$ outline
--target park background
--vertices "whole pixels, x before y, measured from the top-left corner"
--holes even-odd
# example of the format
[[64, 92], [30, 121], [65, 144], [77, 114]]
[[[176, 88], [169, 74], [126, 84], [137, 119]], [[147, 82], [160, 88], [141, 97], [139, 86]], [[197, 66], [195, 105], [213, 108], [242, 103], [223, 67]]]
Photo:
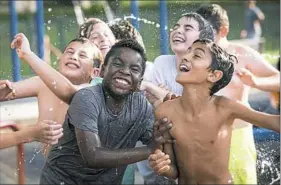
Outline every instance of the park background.
[[[44, 1], [44, 24], [45, 34], [50, 35], [51, 43], [61, 50], [63, 50], [66, 44], [72, 39], [77, 36], [78, 28], [72, 1], [49, 1]], [[244, 17], [245, 1], [241, 0], [235, 1], [231, 0], [217, 1], [204, 0], [198, 1], [177, 1], [167, 0], [168, 18], [168, 28], [172, 27], [182, 13], [193, 10], [203, 3], [217, 3], [227, 10], [230, 23], [230, 31], [228, 37], [229, 40], [236, 40], [240, 38], [240, 32], [243, 28], [244, 22]], [[268, 61], [273, 64], [277, 61], [277, 58], [280, 54], [280, 1], [274, 0], [267, 0], [265, 1], [259, 0], [256, 5], [265, 13], [265, 20], [262, 26], [263, 35], [265, 42], [263, 54]], [[0, 1], [0, 75], [0, 79], [8, 79], [12, 80], [12, 61], [10, 45], [10, 18], [8, 5], [8, 1]], [[143, 38], [147, 51], [149, 61], [154, 61], [155, 57], [160, 56], [160, 29], [151, 24], [144, 23], [140, 21], [139, 24], [140, 28], [139, 30]], [[25, 33], [29, 40], [33, 51], [36, 52], [36, 28], [35, 13], [26, 12], [22, 5], [22, 13], [18, 13], [18, 31]], [[138, 1], [139, 13], [139, 17], [155, 23], [159, 23], [159, 1]], [[96, 17], [101, 19], [107, 21], [102, 1], [81, 1], [86, 5], [81, 7], [85, 17]], [[115, 18], [122, 18], [131, 15], [130, 1], [109, 1], [109, 4], [115, 14]], [[35, 75], [28, 65], [21, 62], [21, 73], [23, 79]], [[56, 67], [58, 60], [53, 54], [51, 66]], [[28, 7], [31, 8], [32, 4]]]

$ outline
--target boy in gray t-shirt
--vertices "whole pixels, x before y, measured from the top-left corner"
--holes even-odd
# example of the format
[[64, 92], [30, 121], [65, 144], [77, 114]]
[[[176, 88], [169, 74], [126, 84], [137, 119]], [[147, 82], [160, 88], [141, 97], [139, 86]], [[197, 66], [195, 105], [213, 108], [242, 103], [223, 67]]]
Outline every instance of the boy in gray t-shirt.
[[[141, 93], [136, 91], [140, 84], [145, 68], [145, 63], [146, 59], [142, 49], [136, 41], [130, 40], [124, 40], [114, 45], [106, 56], [101, 72], [101, 76], [103, 80], [102, 84], [82, 89], [75, 94], [72, 100], [65, 119], [64, 126], [64, 135], [57, 145], [52, 148], [42, 172], [40, 184], [120, 184], [126, 167], [129, 164], [144, 160], [153, 152], [156, 146], [152, 140], [154, 118], [152, 106]], [[137, 141], [141, 141], [149, 147], [142, 147], [134, 148]]]

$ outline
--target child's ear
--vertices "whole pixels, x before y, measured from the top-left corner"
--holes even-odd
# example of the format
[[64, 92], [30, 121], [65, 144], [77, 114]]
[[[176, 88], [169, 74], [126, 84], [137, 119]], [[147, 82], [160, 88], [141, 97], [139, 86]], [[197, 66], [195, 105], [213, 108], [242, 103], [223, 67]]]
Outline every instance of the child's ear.
[[219, 70], [216, 70], [212, 72], [211, 71], [207, 79], [208, 81], [214, 83], [218, 81], [222, 78], [223, 74], [223, 72]]
[[101, 65], [100, 74], [98, 75], [102, 78], [104, 78], [105, 65]]
[[226, 37], [228, 35], [229, 29], [227, 26], [221, 26], [219, 29], [219, 33], [220, 37]]
[[93, 68], [91, 76], [92, 79], [96, 77], [99, 77], [100, 73], [100, 69], [98, 68]]

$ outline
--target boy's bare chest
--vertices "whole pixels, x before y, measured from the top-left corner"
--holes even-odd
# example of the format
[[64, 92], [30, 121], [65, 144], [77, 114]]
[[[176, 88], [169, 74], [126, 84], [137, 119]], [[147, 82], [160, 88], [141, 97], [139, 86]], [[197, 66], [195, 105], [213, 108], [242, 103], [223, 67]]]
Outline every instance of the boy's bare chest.
[[69, 106], [57, 97], [51, 93], [47, 93], [41, 94], [38, 98], [39, 117], [40, 120], [45, 120], [45, 119], [49, 120], [53, 120], [57, 122], [62, 124], [64, 121], [64, 120], [68, 107]]
[[191, 145], [195, 144], [205, 145], [214, 144], [220, 135], [223, 130], [226, 129], [223, 125], [224, 120], [223, 117], [219, 117], [218, 113], [214, 110], [208, 110], [203, 113], [196, 115], [190, 116], [190, 114], [186, 114], [178, 112], [179, 113], [174, 113], [170, 118], [170, 119], [173, 124], [173, 126], [170, 131], [171, 135], [177, 140], [177, 143], [181, 143], [181, 141], [183, 145]]

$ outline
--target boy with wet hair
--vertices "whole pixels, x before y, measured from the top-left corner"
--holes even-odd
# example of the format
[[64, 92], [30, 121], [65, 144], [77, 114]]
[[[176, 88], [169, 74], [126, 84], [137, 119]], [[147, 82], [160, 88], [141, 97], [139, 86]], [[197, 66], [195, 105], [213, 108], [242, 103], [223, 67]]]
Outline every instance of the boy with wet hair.
[[[0, 101], [3, 101], [11, 99], [16, 99], [28, 97], [38, 97], [39, 115], [38, 121], [47, 120], [52, 120], [58, 124], [62, 124], [68, 107], [68, 103], [70, 102], [73, 95], [77, 90], [83, 87], [83, 84], [89, 83], [91, 79], [99, 73], [93, 68], [95, 64], [99, 65], [103, 59], [100, 51], [94, 44], [87, 39], [81, 38], [70, 41], [60, 59], [58, 68], [59, 73], [33, 53], [30, 49], [29, 40], [21, 33], [16, 35], [10, 46], [16, 49], [19, 58], [25, 60], [32, 68], [38, 74], [42, 77], [42, 79], [37, 76], [17, 82], [12, 83], [9, 85], [10, 81], [0, 81], [0, 85], [6, 84], [6, 87], [0, 90]], [[52, 92], [58, 92], [56, 95]]]
[[111, 23], [109, 23], [109, 26], [114, 35], [117, 41], [118, 40], [129, 39], [133, 39], [137, 41], [144, 49], [145, 52], [145, 45], [144, 45], [142, 37], [138, 31], [129, 21], [125, 20], [118, 20]]
[[[113, 46], [106, 56], [101, 72], [101, 76], [103, 80], [102, 84], [81, 89], [74, 96], [69, 107], [63, 126], [64, 130], [64, 136], [60, 139], [58, 144], [53, 147], [49, 155], [41, 175], [40, 184], [57, 184], [61, 183], [70, 184], [120, 184], [126, 167], [128, 164], [147, 159], [149, 155], [155, 148], [152, 136], [154, 118], [152, 106], [140, 92], [136, 92], [141, 82], [145, 67], [146, 58], [142, 47], [135, 40], [122, 40]], [[134, 148], [137, 141], [140, 140], [149, 147], [142, 147]]]
[[154, 62], [154, 65], [152, 81], [155, 85], [163, 85], [168, 88], [168, 90], [172, 92], [177, 95], [181, 95], [182, 91], [182, 86], [174, 81], [175, 80], [177, 73], [178, 66], [182, 57], [195, 40], [200, 39], [207, 39], [214, 40], [214, 31], [209, 23], [200, 15], [192, 12], [193, 13], [186, 13], [182, 15], [174, 25], [170, 34], [170, 45], [172, 52], [173, 50], [174, 55], [162, 55], [157, 57]]
[[[255, 123], [258, 126], [267, 128], [280, 133], [280, 116], [265, 114], [254, 110], [238, 101], [221, 96], [213, 95], [226, 86], [230, 81], [234, 71], [234, 66], [237, 61], [236, 57], [227, 53], [214, 43], [208, 40], [196, 40], [183, 57], [179, 67], [179, 72], [176, 81], [184, 87], [182, 96], [173, 100], [167, 101], [160, 105], [155, 112], [156, 120], [165, 117], [173, 123], [172, 127], [169, 132], [163, 132], [163, 138], [172, 138], [176, 140], [176, 144], [163, 144], [163, 150], [166, 155], [158, 149], [149, 159], [151, 165], [156, 172], [170, 178], [177, 179], [179, 184], [234, 184], [228, 168], [231, 136], [234, 119], [241, 119]], [[159, 130], [162, 129], [160, 124]]]
[[[216, 95], [223, 95], [233, 99], [241, 101], [249, 106], [248, 99], [250, 87], [265, 91], [280, 91], [280, 73], [268, 62], [264, 59], [262, 55], [251, 48], [244, 45], [228, 42], [227, 37], [230, 27], [227, 11], [217, 4], [206, 4], [201, 6], [195, 11], [204, 17], [212, 25], [215, 30], [215, 42], [229, 53], [235, 55], [240, 63], [234, 65], [236, 71], [233, 76], [231, 81], [227, 87], [219, 91]], [[232, 135], [229, 167], [230, 171], [233, 176], [235, 184], [257, 184], [256, 163], [256, 158], [257, 156], [254, 141], [252, 125], [250, 123], [237, 119], [235, 121]], [[244, 141], [242, 146], [240, 141]]]
[[112, 46], [113, 45], [116, 43], [116, 40], [112, 32], [107, 24], [103, 21], [97, 18], [88, 18], [87, 21], [80, 26], [78, 34], [78, 38], [86, 38], [88, 39], [95, 44], [102, 53], [102, 54], [105, 59], [105, 56]]

